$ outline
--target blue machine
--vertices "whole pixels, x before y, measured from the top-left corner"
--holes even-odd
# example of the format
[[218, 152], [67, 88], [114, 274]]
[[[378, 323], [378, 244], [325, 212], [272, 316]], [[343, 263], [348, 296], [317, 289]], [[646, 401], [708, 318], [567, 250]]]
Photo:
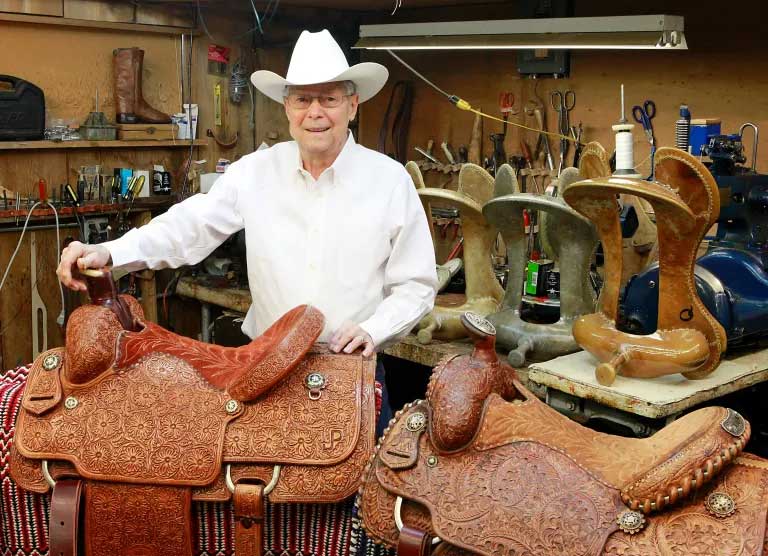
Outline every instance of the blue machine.
[[[708, 165], [720, 188], [721, 207], [716, 236], [711, 238], [707, 253], [698, 259], [695, 269], [695, 281], [699, 296], [712, 314], [725, 328], [728, 338], [728, 348], [734, 348], [756, 342], [768, 336], [768, 175], [759, 174], [754, 171], [755, 146], [752, 169], [741, 166], [745, 159], [740, 134], [712, 136], [702, 152], [713, 160]], [[650, 334], [656, 330], [658, 295], [658, 265], [654, 265], [629, 280], [624, 293], [621, 327], [626, 331], [639, 334]]]

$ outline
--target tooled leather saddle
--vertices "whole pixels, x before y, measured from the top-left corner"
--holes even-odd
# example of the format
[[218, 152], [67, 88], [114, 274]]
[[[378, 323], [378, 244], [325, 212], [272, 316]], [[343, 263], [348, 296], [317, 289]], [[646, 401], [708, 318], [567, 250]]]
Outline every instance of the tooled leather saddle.
[[[660, 148], [655, 157], [655, 181], [610, 177], [587, 180], [575, 183], [564, 192], [564, 198], [574, 209], [592, 221], [598, 230], [603, 247], [605, 262], [605, 278], [596, 313], [583, 316], [574, 323], [573, 334], [578, 343], [602, 362], [596, 369], [596, 380], [605, 385], [613, 384], [617, 374], [634, 377], [647, 378], [677, 373], [691, 379], [704, 377], [716, 368], [726, 347], [727, 339], [724, 329], [710, 313], [699, 297], [694, 282], [694, 266], [698, 247], [705, 233], [717, 221], [720, 200], [718, 186], [708, 169], [692, 155], [678, 149]], [[652, 335], [635, 335], [617, 329], [619, 294], [622, 283], [622, 240], [616, 198], [619, 193], [644, 199], [652, 205], [656, 214], [659, 249], [658, 308], [658, 330]]]
[[50, 532], [51, 553], [57, 556], [76, 554], [79, 541], [88, 555], [191, 555], [190, 516], [192, 500], [230, 501], [234, 504], [236, 553], [245, 555], [262, 553], [263, 502], [338, 502], [354, 493], [373, 447], [375, 408], [374, 380], [375, 360], [358, 354], [333, 354], [316, 341], [324, 326], [324, 316], [312, 306], [297, 306], [251, 343], [239, 348], [219, 347], [179, 336], [144, 320], [139, 304], [130, 296], [117, 296], [109, 272], [95, 271], [86, 276], [93, 304], [78, 308], [69, 319], [65, 347], [44, 352], [32, 365], [16, 427], [10, 474], [23, 489], [42, 494], [52, 489]]
[[512, 368], [498, 360], [495, 350], [495, 331], [488, 321], [470, 313], [462, 319], [476, 345], [471, 355], [449, 357], [434, 369], [425, 400], [407, 405], [391, 422], [367, 469], [357, 502], [365, 531], [374, 539], [398, 549], [399, 556], [450, 555], [516, 555], [539, 556], [732, 554], [741, 556], [763, 553], [768, 502], [768, 461], [741, 453], [750, 433], [749, 423], [733, 410], [712, 406], [686, 415], [647, 439], [631, 439], [604, 434], [581, 427], [537, 399], [518, 381]]

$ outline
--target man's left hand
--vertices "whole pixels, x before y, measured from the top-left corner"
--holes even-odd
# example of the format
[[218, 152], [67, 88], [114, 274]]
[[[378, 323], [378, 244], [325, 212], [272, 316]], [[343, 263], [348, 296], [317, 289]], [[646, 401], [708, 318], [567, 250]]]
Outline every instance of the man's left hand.
[[374, 343], [370, 335], [357, 324], [350, 322], [344, 322], [333, 335], [329, 343], [330, 350], [338, 354], [342, 350], [346, 353], [350, 353], [364, 345], [363, 356], [371, 356], [374, 352]]

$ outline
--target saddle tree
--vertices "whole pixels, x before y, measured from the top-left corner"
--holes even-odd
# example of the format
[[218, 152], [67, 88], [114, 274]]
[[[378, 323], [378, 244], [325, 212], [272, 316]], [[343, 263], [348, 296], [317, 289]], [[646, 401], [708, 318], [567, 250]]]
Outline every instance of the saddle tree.
[[[701, 378], [712, 372], [718, 365], [727, 341], [724, 329], [708, 311], [698, 296], [693, 277], [695, 260], [698, 246], [707, 230], [715, 223], [719, 212], [719, 193], [716, 182], [706, 167], [693, 156], [677, 149], [663, 148], [657, 152], [655, 170], [656, 182], [624, 178], [601, 178], [574, 183], [564, 194], [566, 201], [576, 210], [595, 223], [602, 242], [605, 259], [605, 278], [598, 304], [598, 312], [581, 317], [574, 325], [574, 336], [579, 344], [601, 361], [596, 370], [596, 378], [601, 384], [611, 385], [618, 374], [641, 378], [648, 378], [679, 373], [690, 379]], [[647, 200], [655, 209], [659, 242], [659, 313], [657, 331], [649, 335], [630, 334], [617, 329], [622, 271], [622, 240], [616, 195], [630, 195]]]

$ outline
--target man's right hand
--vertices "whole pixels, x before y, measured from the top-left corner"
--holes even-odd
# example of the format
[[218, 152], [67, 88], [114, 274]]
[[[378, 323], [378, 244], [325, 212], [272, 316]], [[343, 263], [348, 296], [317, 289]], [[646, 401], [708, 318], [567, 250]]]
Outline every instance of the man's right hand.
[[85, 244], [75, 241], [71, 243], [62, 251], [60, 263], [56, 272], [63, 285], [75, 291], [87, 291], [87, 286], [83, 281], [75, 279], [72, 275], [72, 269], [75, 263], [80, 270], [84, 270], [90, 268], [101, 268], [107, 265], [111, 262], [111, 255], [108, 249], [100, 245]]

